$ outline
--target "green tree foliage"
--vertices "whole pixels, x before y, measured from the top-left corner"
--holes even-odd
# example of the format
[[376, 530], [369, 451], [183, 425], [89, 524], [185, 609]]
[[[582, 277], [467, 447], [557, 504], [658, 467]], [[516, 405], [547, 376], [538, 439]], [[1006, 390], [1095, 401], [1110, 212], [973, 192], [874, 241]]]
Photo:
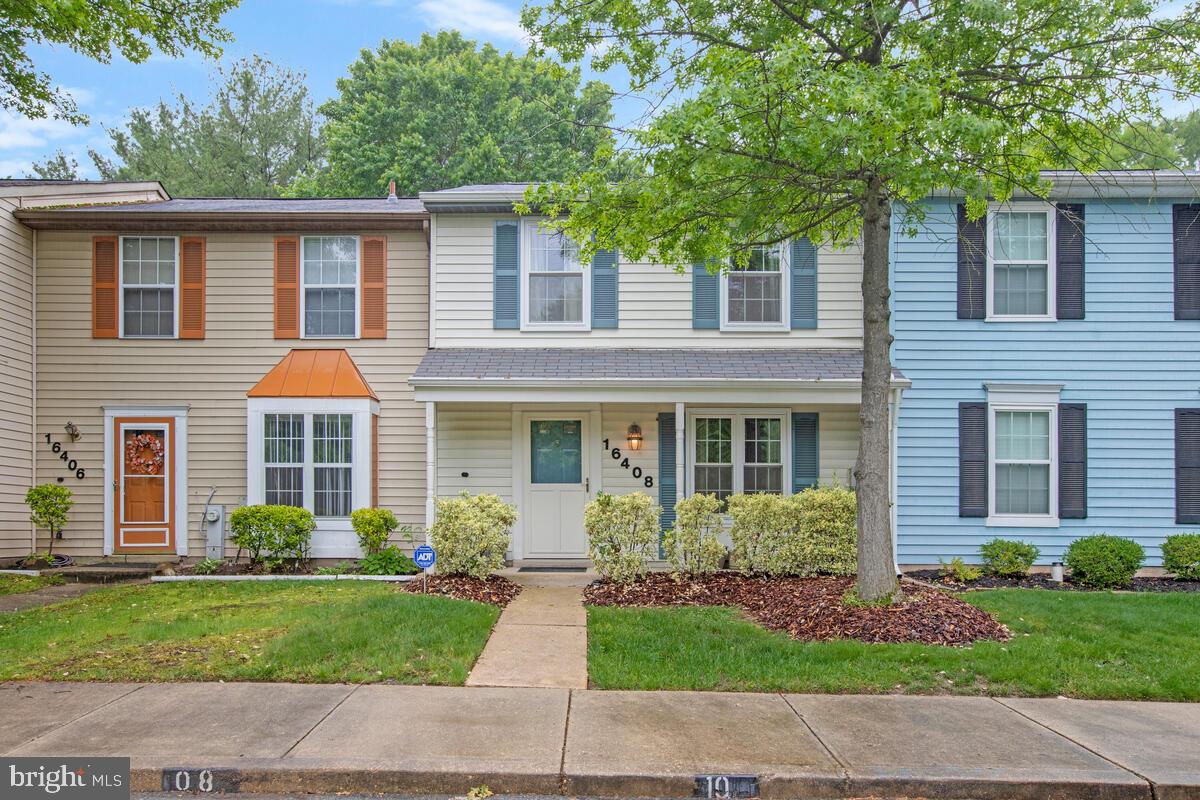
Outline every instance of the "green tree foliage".
[[570, 64], [588, 59], [597, 71], [623, 66], [634, 90], [657, 93], [657, 113], [628, 132], [641, 176], [613, 183], [598, 169], [530, 194], [530, 200], [551, 212], [571, 210], [559, 225], [582, 243], [585, 257], [599, 247], [619, 249], [626, 261], [648, 258], [681, 269], [700, 261], [726, 265], [729, 257], [744, 258], [748, 248], [802, 235], [824, 244], [861, 243], [863, 255], [864, 372], [857, 467], [858, 595], [869, 602], [894, 594], [897, 587], [891, 542], [888, 448], [890, 379], [889, 239], [894, 203], [908, 231], [919, 223], [921, 199], [938, 189], [962, 193], [974, 218], [983, 215], [989, 198], [1007, 199], [1019, 191], [1045, 195], [1050, 187], [1038, 171], [1064, 161], [1085, 171], [1100, 167], [1109, 145], [1129, 123], [1156, 117], [1163, 87], [1172, 86], [1178, 96], [1194, 96], [1200, 84], [1196, 60], [1200, 31], [1195, 7], [1176, 12], [1160, 0], [992, 0], [775, 0], [755, 4], [729, 0], [616, 0], [600, 3], [547, 0], [522, 12], [538, 55], [553, 51]]
[[60, 149], [43, 162], [32, 162], [28, 176], [45, 180], [78, 180], [79, 163], [75, 158], [67, 156], [65, 152]]
[[384, 40], [377, 50], [364, 50], [338, 85], [339, 94], [319, 108], [327, 120], [322, 133], [329, 152], [329, 166], [311, 178], [298, 181], [289, 193], [300, 195], [378, 196], [393, 177], [401, 195], [465, 184], [560, 179], [591, 166], [611, 150], [611, 91], [607, 85], [594, 81], [581, 85], [579, 70], [550, 69], [552, 65], [532, 56], [501, 53], [489, 44], [481, 48], [456, 32], [423, 35], [418, 43]]
[[30, 519], [34, 525], [49, 531], [49, 544], [48, 553], [53, 553], [54, 543], [65, 527], [70, 509], [74, 506], [73, 493], [67, 488], [55, 483], [48, 483], [32, 487], [27, 491], [25, 502], [30, 508]]
[[1167, 121], [1164, 126], [1165, 131], [1174, 138], [1180, 157], [1182, 165], [1191, 169], [1200, 169], [1200, 108], [1182, 117]]
[[133, 63], [144, 63], [155, 49], [169, 56], [179, 56], [190, 49], [212, 57], [220, 55], [220, 43], [230, 41], [230, 34], [218, 24], [222, 15], [239, 4], [237, 0], [45, 0], [0, 0], [0, 106], [30, 118], [41, 118], [49, 115], [77, 122], [87, 121], [69, 94], [54, 85], [52, 77], [36, 68], [27, 52], [30, 45], [62, 45], [86, 57], [109, 64], [115, 52]]
[[134, 109], [124, 128], [109, 130], [115, 162], [92, 152], [92, 158], [103, 178], [113, 180], [160, 180], [174, 196], [277, 197], [286, 185], [301, 175], [318, 168], [322, 155], [313, 106], [303, 74], [255, 57], [238, 61], [214, 75], [214, 94], [207, 106], [199, 107], [180, 94], [173, 105], [161, 100], [156, 109]]

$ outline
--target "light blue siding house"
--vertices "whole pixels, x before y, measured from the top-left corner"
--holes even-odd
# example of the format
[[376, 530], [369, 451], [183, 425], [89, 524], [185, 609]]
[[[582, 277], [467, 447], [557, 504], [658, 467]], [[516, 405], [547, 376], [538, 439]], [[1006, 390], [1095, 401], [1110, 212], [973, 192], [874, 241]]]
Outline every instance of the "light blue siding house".
[[1157, 175], [1142, 172], [1091, 177], [1056, 173], [1050, 201], [1020, 201], [993, 207], [984, 221], [970, 223], [953, 197], [928, 199], [919, 234], [894, 239], [894, 361], [913, 384], [903, 395], [898, 428], [897, 487], [899, 564], [929, 564], [956, 556], [975, 562], [980, 543], [998, 536], [1033, 541], [1041, 550], [1041, 564], [1061, 559], [1067, 544], [1081, 536], [1101, 531], [1134, 538], [1146, 548], [1149, 566], [1159, 565], [1162, 538], [1173, 533], [1200, 530], [1200, 175]]

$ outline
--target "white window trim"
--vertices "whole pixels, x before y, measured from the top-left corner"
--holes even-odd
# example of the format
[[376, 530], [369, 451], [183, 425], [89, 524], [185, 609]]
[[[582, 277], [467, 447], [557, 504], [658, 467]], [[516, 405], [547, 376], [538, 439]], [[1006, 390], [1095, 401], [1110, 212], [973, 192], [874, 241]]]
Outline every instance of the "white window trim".
[[776, 417], [781, 419], [782, 455], [783, 459], [781, 481], [782, 495], [792, 495], [792, 469], [791, 410], [784, 408], [766, 408], [756, 409], [734, 408], [689, 408], [687, 414], [687, 451], [685, 496], [692, 496], [695, 492], [696, 442], [696, 418], [729, 417], [733, 419], [733, 479], [732, 492], [736, 494], [744, 491], [745, 443], [744, 421], [747, 418]]
[[[1057, 215], [1055, 205], [1036, 201], [991, 204], [986, 217], [985, 240], [986, 264], [986, 310], [985, 321], [1008, 322], [1039, 322], [1056, 321], [1056, 229]], [[1047, 313], [1042, 315], [997, 315], [994, 311], [994, 295], [995, 291], [993, 237], [996, 230], [996, 214], [1006, 212], [1043, 212], [1047, 217]], [[1040, 264], [1040, 261], [1023, 262], [1009, 261], [1005, 263], [1018, 263]]]
[[[145, 235], [118, 236], [118, 337], [122, 339], [147, 340], [167, 340], [179, 338], [180, 311], [180, 236], [145, 234]], [[124, 292], [125, 288], [124, 275], [124, 240], [129, 239], [144, 239], [147, 238], [163, 239], [169, 238], [174, 240], [174, 282], [172, 287], [174, 306], [173, 320], [174, 324], [173, 334], [169, 336], [126, 336], [124, 328]], [[165, 288], [165, 285], [138, 284], [129, 288]]]
[[[264, 418], [265, 414], [304, 414], [305, 418], [304, 506], [311, 511], [314, 506], [314, 492], [312, 455], [312, 414], [349, 414], [353, 415], [352, 510], [369, 506], [371, 499], [371, 415], [378, 413], [379, 403], [368, 398], [248, 398], [247, 406], [247, 503], [252, 505], [265, 503]], [[352, 532], [350, 517], [321, 517], [316, 519], [318, 532]]]
[[545, 218], [535, 217], [523, 217], [520, 221], [519, 275], [520, 285], [519, 291], [521, 331], [556, 332], [586, 332], [592, 330], [592, 297], [591, 274], [587, 265], [582, 263], [580, 273], [582, 284], [582, 320], [577, 323], [553, 322], [532, 322], [529, 318], [530, 279], [532, 260], [532, 236], [542, 225]]
[[781, 294], [780, 321], [776, 323], [764, 323], [730, 322], [729, 317], [728, 290], [730, 269], [723, 269], [720, 274], [720, 330], [730, 332], [787, 332], [791, 330], [791, 303], [790, 299], [791, 287], [791, 250], [790, 243], [786, 241], [774, 246], [780, 251]]
[[[316, 234], [300, 237], [299, 270], [300, 338], [318, 340], [355, 340], [361, 338], [362, 269], [361, 258], [361, 241], [358, 235], [349, 236], [342, 234]], [[353, 335], [306, 335], [306, 291], [309, 287], [305, 280], [304, 256], [306, 240], [322, 238], [353, 238], [355, 242], [355, 294], [353, 307], [355, 319]], [[314, 284], [311, 288], [352, 288], [346, 284]]]
[[[1058, 527], [1060, 523], [1058, 515], [1058, 406], [1062, 385], [996, 384], [985, 384], [988, 395], [988, 515], [984, 525], [999, 527]], [[1049, 413], [1049, 449], [1050, 463], [1049, 486], [1049, 514], [998, 514], [995, 509], [996, 485], [996, 450], [995, 439], [997, 411], [1029, 411]]]

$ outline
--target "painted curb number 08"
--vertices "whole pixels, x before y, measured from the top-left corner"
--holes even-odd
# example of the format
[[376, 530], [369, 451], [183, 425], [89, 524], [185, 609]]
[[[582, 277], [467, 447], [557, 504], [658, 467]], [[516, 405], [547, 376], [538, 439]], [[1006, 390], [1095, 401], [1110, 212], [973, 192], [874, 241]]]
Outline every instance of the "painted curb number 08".
[[237, 781], [233, 779], [232, 771], [207, 769], [164, 769], [162, 773], [162, 791], [205, 793], [219, 792], [223, 793], [238, 792]]

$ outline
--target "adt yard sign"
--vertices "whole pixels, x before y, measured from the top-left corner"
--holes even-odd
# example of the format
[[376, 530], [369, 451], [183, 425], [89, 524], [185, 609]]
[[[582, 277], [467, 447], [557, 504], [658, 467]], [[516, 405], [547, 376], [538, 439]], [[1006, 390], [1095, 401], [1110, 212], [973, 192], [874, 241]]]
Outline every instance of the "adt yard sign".
[[428, 545], [421, 545], [415, 549], [413, 559], [417, 566], [424, 570], [426, 570], [433, 566], [436, 560], [436, 554], [434, 549]]

